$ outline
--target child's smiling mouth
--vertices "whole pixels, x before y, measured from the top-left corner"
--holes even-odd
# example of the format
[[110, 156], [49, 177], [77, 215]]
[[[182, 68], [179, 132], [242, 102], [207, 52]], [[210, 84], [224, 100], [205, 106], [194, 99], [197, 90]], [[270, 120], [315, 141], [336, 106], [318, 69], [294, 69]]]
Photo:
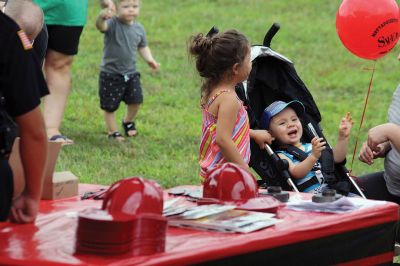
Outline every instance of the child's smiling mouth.
[[298, 130], [297, 129], [293, 129], [289, 131], [288, 134], [290, 137], [294, 137], [298, 135], [297, 134]]

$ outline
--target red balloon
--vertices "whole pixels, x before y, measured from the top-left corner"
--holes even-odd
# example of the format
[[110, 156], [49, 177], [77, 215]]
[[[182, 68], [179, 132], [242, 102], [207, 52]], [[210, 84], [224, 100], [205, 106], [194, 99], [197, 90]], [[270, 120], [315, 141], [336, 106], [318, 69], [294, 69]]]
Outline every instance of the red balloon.
[[399, 8], [395, 0], [343, 0], [338, 10], [336, 18], [336, 27], [339, 37], [343, 44], [349, 51], [358, 56], [365, 59], [377, 59], [388, 53], [396, 44], [400, 36]]

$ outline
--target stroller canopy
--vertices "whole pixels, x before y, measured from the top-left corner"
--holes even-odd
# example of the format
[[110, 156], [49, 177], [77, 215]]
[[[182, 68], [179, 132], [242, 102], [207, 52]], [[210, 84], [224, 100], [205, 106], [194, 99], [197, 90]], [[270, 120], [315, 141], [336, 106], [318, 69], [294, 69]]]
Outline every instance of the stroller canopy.
[[321, 116], [313, 98], [303, 82], [297, 74], [292, 61], [268, 47], [262, 46], [253, 46], [251, 50], [251, 56], [253, 63], [253, 67], [248, 79], [244, 87], [248, 102], [251, 107], [256, 119], [259, 121], [265, 108], [274, 101], [279, 100], [287, 101], [298, 100], [302, 102], [306, 108], [306, 112], [317, 125], [321, 120]]

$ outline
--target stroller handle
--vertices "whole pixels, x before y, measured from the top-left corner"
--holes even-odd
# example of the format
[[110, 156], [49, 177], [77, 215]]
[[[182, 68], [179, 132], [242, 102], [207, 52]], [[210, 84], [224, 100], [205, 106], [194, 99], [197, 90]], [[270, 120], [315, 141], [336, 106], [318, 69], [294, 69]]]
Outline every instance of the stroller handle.
[[268, 47], [270, 47], [271, 42], [273, 38], [280, 28], [280, 24], [276, 22], [275, 21], [266, 34], [263, 41], [263, 46]]
[[206, 37], [212, 38], [211, 37], [219, 32], [219, 30], [215, 25], [213, 26], [212, 27], [206, 35]]
[[265, 150], [266, 150], [268, 154], [275, 163], [278, 169], [282, 175], [284, 179], [288, 182], [289, 186], [291, 186], [295, 192], [299, 192], [299, 191], [295, 185], [289, 174], [288, 169], [288, 165], [287, 161], [286, 164], [283, 159], [280, 159], [278, 155], [275, 153], [274, 152], [268, 144], [265, 144]]

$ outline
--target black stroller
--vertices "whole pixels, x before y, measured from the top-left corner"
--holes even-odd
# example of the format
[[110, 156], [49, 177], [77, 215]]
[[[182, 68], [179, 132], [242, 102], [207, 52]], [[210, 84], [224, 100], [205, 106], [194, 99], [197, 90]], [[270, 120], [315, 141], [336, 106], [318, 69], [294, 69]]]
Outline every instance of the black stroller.
[[[274, 51], [269, 47], [272, 39], [281, 26], [275, 22], [264, 37], [263, 45], [258, 45], [252, 46], [251, 54], [252, 60], [252, 70], [247, 81], [236, 86], [236, 91], [239, 97], [247, 107], [251, 129], [261, 129], [260, 123], [263, 111], [268, 105], [277, 100], [287, 101], [298, 100], [302, 102], [305, 107], [305, 113], [301, 119], [302, 124], [305, 129], [302, 139], [303, 142], [310, 142], [314, 136], [324, 137], [320, 124], [321, 120], [321, 115], [312, 96], [302, 81], [297, 74], [293, 63], [284, 56]], [[257, 173], [261, 178], [258, 183], [266, 187], [273, 186], [279, 186], [286, 190], [298, 190], [290, 178], [288, 171], [288, 163], [278, 157], [268, 145], [265, 150], [261, 150], [258, 145], [251, 141], [251, 156], [250, 165]], [[343, 162], [339, 164], [334, 163], [332, 151], [328, 144], [326, 149], [322, 153], [320, 161], [323, 175], [330, 188], [334, 189], [341, 194], [346, 195], [350, 192], [358, 194], [365, 198], [361, 190], [348, 174]], [[208, 34], [212, 34], [218, 31], [216, 28], [212, 28]], [[289, 152], [295, 156], [305, 156], [303, 155], [295, 155], [296, 151]]]

